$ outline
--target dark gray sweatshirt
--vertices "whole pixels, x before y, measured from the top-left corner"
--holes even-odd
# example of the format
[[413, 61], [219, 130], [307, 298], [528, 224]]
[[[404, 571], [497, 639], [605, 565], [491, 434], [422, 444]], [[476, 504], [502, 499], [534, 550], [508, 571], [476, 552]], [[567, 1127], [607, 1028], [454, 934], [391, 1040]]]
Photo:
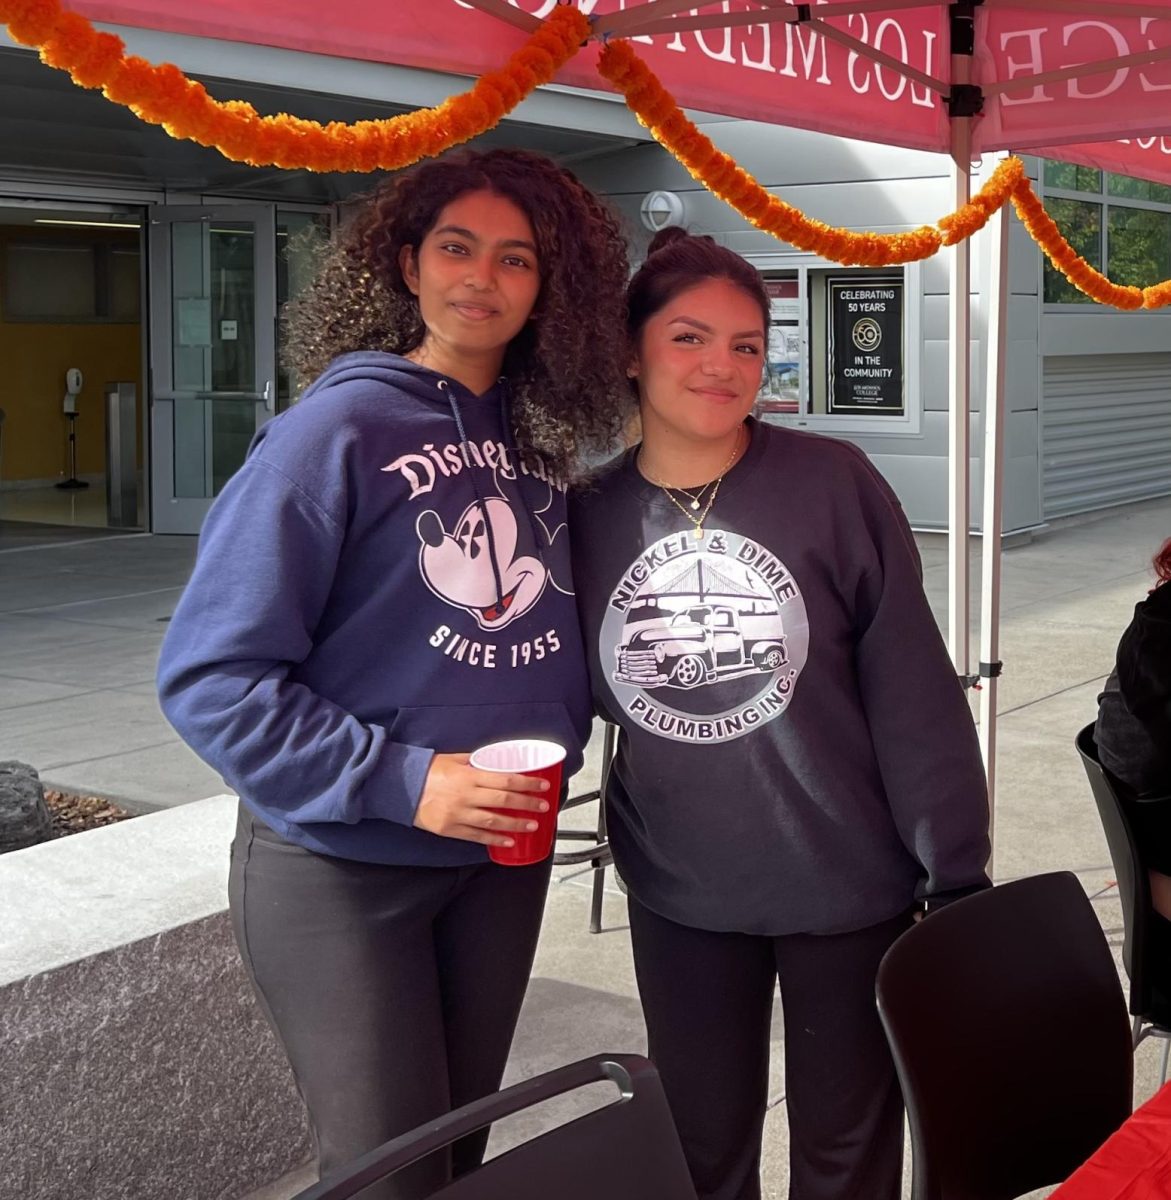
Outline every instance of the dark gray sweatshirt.
[[973, 721], [923, 592], [917, 549], [897, 499], [863, 454], [849, 443], [749, 421], [750, 448], [724, 479], [701, 538], [661, 489], [641, 478], [632, 450], [609, 463], [571, 502], [574, 573], [596, 707], [621, 730], [608, 790], [609, 828], [616, 864], [637, 899], [666, 918], [702, 929], [772, 935], [847, 931], [884, 921], [920, 900], [944, 899], [987, 885], [988, 815], [986, 787]]

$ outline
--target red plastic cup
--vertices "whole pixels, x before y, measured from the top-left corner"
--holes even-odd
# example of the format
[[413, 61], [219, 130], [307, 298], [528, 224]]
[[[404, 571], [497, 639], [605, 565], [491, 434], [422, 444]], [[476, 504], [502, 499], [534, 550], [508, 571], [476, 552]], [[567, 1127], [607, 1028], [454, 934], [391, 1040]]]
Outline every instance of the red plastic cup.
[[546, 780], [550, 785], [545, 793], [533, 793], [548, 801], [549, 809], [543, 813], [500, 808], [491, 810], [506, 816], [537, 821], [537, 829], [533, 832], [507, 832], [514, 844], [510, 847], [491, 845], [487, 848], [491, 860], [501, 865], [514, 866], [527, 865], [543, 861], [551, 852], [555, 836], [565, 749], [554, 742], [535, 739], [516, 739], [492, 743], [477, 750], [470, 757], [471, 766], [486, 771], [533, 776]]

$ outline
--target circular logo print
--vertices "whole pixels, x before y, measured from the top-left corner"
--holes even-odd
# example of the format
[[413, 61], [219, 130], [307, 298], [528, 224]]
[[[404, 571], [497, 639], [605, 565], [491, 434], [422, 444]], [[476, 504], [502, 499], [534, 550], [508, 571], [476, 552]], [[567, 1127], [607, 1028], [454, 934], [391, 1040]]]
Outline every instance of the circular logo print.
[[882, 330], [877, 321], [869, 317], [863, 317], [854, 324], [852, 332], [852, 339], [856, 347], [861, 351], [869, 353], [877, 349], [882, 340]]
[[788, 706], [808, 652], [809, 631], [805, 604], [795, 580], [778, 557], [754, 541], [733, 532], [709, 529], [701, 541], [684, 532], [658, 540], [632, 563], [610, 596], [599, 636], [602, 667], [616, 700], [629, 719], [655, 735], [688, 742], [706, 743], [734, 740], [782, 714]]

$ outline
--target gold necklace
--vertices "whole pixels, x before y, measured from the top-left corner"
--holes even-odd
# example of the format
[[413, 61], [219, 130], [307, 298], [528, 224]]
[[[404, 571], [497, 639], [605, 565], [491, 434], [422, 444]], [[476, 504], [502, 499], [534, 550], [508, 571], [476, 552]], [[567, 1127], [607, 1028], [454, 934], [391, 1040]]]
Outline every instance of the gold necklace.
[[[712, 508], [724, 477], [735, 461], [740, 449], [740, 433], [738, 429], [732, 453], [715, 480], [706, 484], [695, 494], [681, 488], [672, 489], [656, 477], [653, 481], [664, 493], [667, 497], [694, 526], [693, 535], [696, 540], [702, 539], [704, 535], [703, 526]], [[691, 498], [690, 510], [699, 510], [699, 500], [708, 486], [712, 486], [712, 491], [698, 518], [673, 496], [672, 491], [680, 491]]]
[[690, 500], [690, 508], [694, 511], [698, 511], [702, 502], [704, 494], [711, 485], [711, 480], [695, 492], [688, 489], [680, 488], [671, 489], [680, 492]]

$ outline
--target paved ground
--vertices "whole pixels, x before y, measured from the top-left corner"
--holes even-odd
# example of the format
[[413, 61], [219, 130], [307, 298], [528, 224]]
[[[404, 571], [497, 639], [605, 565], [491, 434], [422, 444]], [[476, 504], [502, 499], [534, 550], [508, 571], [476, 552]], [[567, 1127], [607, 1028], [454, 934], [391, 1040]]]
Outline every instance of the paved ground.
[[[174, 737], [157, 710], [152, 681], [158, 643], [192, 561], [193, 539], [136, 536], [87, 540], [60, 535], [55, 543], [37, 548], [22, 537], [0, 543], [0, 757], [32, 762], [52, 786], [107, 795], [142, 811], [221, 793], [223, 784]], [[1107, 853], [1072, 738], [1094, 716], [1096, 696], [1134, 604], [1150, 586], [1149, 558], [1171, 529], [1170, 498], [1100, 513], [1053, 528], [1005, 553], [1000, 742], [995, 873], [998, 880], [1057, 868], [1078, 872], [1116, 949], [1122, 929]], [[513, 1058], [512, 1075], [527, 1075], [599, 1050], [639, 1050], [644, 1041], [631, 968], [623, 898], [608, 880], [604, 933], [588, 935], [589, 879], [579, 872], [563, 868], [551, 893], [537, 966]], [[781, 1022], [774, 1023], [773, 1105], [766, 1131], [766, 1197], [784, 1197], [786, 1181]], [[928, 591], [939, 614], [945, 604], [947, 579], [944, 538], [928, 534], [920, 537]], [[1158, 1051], [1148, 1043], [1138, 1052], [1138, 1099], [1154, 1092]]]

